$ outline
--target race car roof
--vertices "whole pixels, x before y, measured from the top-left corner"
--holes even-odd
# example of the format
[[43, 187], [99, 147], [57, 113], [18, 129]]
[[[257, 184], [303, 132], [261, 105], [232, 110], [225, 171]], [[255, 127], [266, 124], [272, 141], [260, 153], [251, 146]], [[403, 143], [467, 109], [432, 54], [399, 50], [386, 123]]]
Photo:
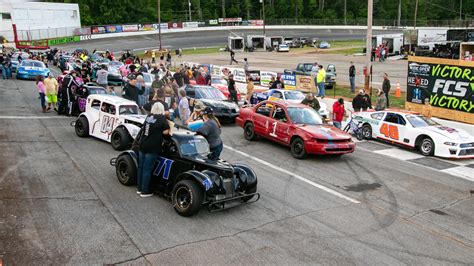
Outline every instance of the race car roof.
[[121, 97], [113, 95], [109, 95], [93, 94], [94, 95], [89, 95], [88, 98], [95, 99], [102, 101], [105, 101], [111, 104], [118, 105], [138, 105], [133, 101], [131, 101]]

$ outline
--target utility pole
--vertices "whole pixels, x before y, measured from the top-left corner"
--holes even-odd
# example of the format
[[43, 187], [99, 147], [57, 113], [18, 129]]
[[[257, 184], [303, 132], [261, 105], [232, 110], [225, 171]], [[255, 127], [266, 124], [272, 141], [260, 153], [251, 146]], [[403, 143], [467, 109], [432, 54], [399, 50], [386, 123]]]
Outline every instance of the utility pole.
[[265, 16], [265, 0], [260, 0], [260, 3], [262, 3], [262, 7], [263, 19], [263, 35], [265, 35], [265, 23], [266, 25]]
[[462, 5], [463, 3], [462, 2], [464, 1], [460, 0], [460, 11], [459, 12], [460, 20], [462, 20]]
[[191, 0], [188, 0], [189, 12], [189, 21], [192, 21], [191, 8]]
[[344, 25], [347, 25], [347, 0], [344, 0]]
[[417, 18], [418, 2], [418, 0], [416, 0], [415, 6], [414, 21], [414, 29], [416, 28]]
[[402, 0], [399, 0], [398, 11], [398, 15], [397, 26], [400, 27], [401, 21], [401, 8]]
[[161, 33], [161, 0], [158, 0], [158, 19], [159, 41], [159, 49], [161, 52], [162, 48]]
[[367, 25], [366, 46], [366, 64], [365, 85], [365, 91], [369, 91], [369, 84], [371, 72], [371, 67], [372, 45], [372, 32], [373, 10], [373, 0], [368, 0], [368, 10]]
[[222, 0], [222, 14], [223, 18], [226, 18], [225, 5], [225, 0]]

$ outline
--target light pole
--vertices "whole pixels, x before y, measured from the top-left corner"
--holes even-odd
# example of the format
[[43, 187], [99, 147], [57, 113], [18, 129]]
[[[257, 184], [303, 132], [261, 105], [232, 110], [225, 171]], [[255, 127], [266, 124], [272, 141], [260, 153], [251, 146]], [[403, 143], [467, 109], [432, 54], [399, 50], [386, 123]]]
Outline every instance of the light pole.
[[262, 7], [263, 19], [263, 35], [265, 35], [265, 23], [266, 25], [265, 16], [265, 2], [264, 0], [260, 0], [260, 3], [262, 3]]
[[460, 0], [460, 11], [459, 12], [460, 20], [462, 20], [462, 2], [464, 1]]
[[[371, 67], [372, 45], [372, 31], [373, 9], [373, 0], [368, 0], [368, 10], [367, 25], [366, 46], [366, 63], [365, 84], [365, 91], [369, 91], [369, 84], [371, 72]], [[370, 94], [371, 96], [371, 91]]]
[[189, 21], [191, 22], [192, 21], [191, 10], [191, 2], [192, 1], [188, 0], [189, 12]]
[[398, 15], [397, 26], [400, 27], [401, 19], [401, 4], [402, 0], [399, 0], [398, 11]]
[[161, 52], [162, 48], [161, 33], [161, 0], [158, 0], [158, 22], [159, 38], [159, 49]]

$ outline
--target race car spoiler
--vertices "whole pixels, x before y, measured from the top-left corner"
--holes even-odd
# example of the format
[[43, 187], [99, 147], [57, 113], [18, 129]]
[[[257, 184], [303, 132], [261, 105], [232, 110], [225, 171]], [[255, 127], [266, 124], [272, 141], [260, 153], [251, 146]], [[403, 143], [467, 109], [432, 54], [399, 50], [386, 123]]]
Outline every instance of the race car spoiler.
[[[209, 203], [208, 207], [208, 211], [211, 212], [216, 212], [221, 211], [226, 209], [230, 209], [241, 205], [245, 205], [257, 202], [260, 198], [260, 193], [256, 192], [255, 193], [251, 193], [233, 197], [220, 200]], [[257, 197], [246, 202], [240, 201], [238, 203], [235, 201], [246, 197], [252, 197], [255, 196]]]

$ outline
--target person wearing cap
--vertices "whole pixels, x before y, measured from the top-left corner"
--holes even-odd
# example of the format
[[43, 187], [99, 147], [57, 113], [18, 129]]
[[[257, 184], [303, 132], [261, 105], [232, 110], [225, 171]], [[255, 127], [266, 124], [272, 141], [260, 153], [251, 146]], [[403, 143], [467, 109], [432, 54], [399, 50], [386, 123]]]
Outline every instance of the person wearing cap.
[[48, 106], [47, 111], [51, 110], [51, 105], [53, 105], [54, 111], [57, 111], [57, 101], [58, 87], [58, 83], [56, 79], [54, 78], [52, 73], [50, 73], [48, 77], [44, 80], [44, 84], [46, 88], [45, 93], [46, 91], [46, 95], [48, 102]]
[[361, 89], [357, 95], [354, 98], [352, 102], [352, 105], [355, 112], [364, 111], [365, 111], [370, 108], [371, 108], [371, 104], [370, 97], [368, 97], [363, 89]]
[[205, 137], [209, 144], [210, 149], [210, 153], [208, 156], [209, 159], [215, 161], [219, 160], [220, 155], [223, 149], [223, 143], [220, 137], [221, 131], [221, 125], [218, 120], [214, 115], [212, 107], [206, 107], [202, 113], [203, 115], [204, 124], [195, 132]]
[[128, 78], [129, 80], [125, 86], [124, 89], [124, 93], [123, 98], [134, 101], [138, 104], [138, 95], [142, 95], [144, 93], [144, 89], [140, 90], [137, 86], [137, 83], [136, 76], [132, 74], [130, 74]]
[[375, 110], [378, 111], [385, 110], [387, 108], [386, 103], [386, 98], [385, 93], [381, 90], [379, 88], [377, 95]]
[[203, 103], [199, 101], [195, 100], [191, 100], [194, 102], [190, 103], [190, 111], [193, 106], [191, 115], [189, 115], [189, 117], [186, 121], [185, 123], [189, 125], [189, 124], [198, 120], [202, 120], [202, 111], [203, 111], [205, 107]]

